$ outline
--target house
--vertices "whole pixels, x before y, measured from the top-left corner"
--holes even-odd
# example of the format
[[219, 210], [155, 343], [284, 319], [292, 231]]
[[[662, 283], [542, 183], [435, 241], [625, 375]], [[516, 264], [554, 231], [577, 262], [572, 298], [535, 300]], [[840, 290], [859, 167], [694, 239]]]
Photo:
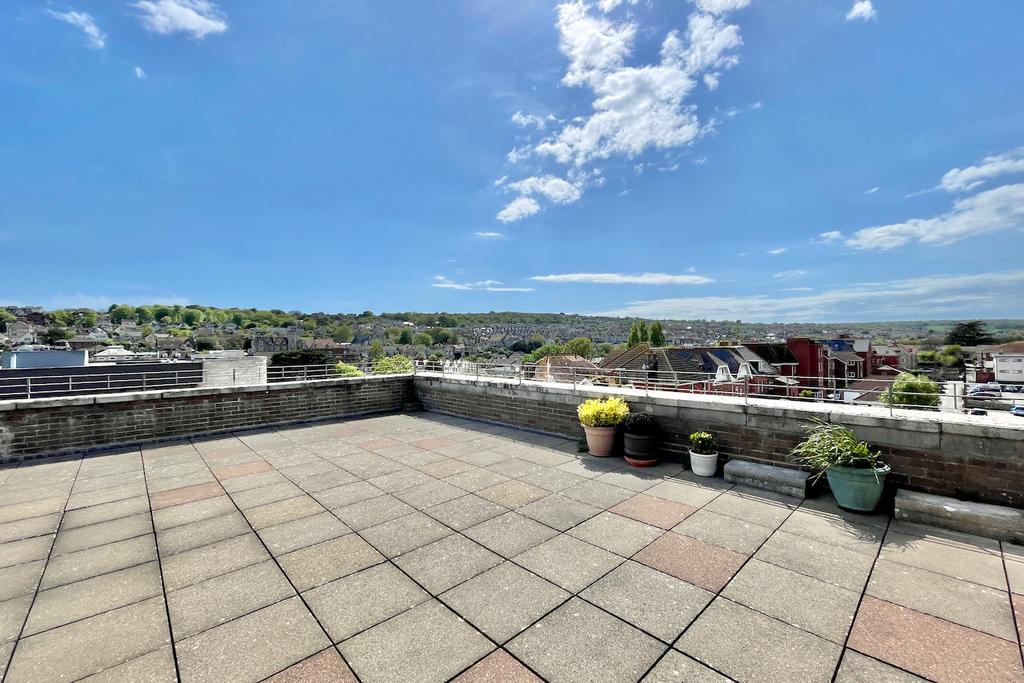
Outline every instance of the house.
[[6, 329], [6, 333], [9, 338], [12, 345], [29, 344], [34, 344], [38, 341], [35, 325], [19, 320], [7, 324]]
[[994, 378], [998, 383], [1024, 384], [1024, 341], [1017, 341], [990, 347], [986, 350], [985, 355], [991, 359]]
[[872, 345], [869, 350], [868, 360], [869, 362], [869, 375], [886, 375], [893, 376], [899, 374], [900, 370], [903, 366], [900, 350], [896, 346], [882, 345]]
[[153, 333], [145, 337], [144, 341], [146, 345], [158, 351], [176, 351], [181, 350], [187, 347], [188, 341], [186, 338], [168, 334]]
[[789, 338], [786, 342], [786, 348], [797, 361], [796, 376], [802, 378], [802, 383], [817, 386], [822, 386], [822, 380], [829, 375], [829, 371], [831, 367], [826, 349], [820, 344], [812, 339], [804, 337]]
[[588, 360], [576, 355], [566, 354], [551, 354], [537, 361], [534, 367], [534, 379], [542, 381], [565, 382], [574, 382], [588, 377], [592, 378], [597, 374], [598, 366]]
[[827, 377], [842, 379], [846, 381], [859, 379], [865, 376], [865, 360], [855, 352], [850, 339], [827, 339], [818, 341], [826, 350], [826, 354], [830, 364]]

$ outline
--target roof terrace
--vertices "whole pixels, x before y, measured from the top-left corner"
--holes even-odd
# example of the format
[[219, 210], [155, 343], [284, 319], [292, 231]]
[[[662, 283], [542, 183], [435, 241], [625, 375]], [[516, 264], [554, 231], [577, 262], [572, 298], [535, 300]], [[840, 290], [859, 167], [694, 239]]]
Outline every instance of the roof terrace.
[[80, 680], [588, 681], [1021, 681], [1024, 616], [1024, 547], [889, 519], [841, 512], [826, 496], [798, 501], [691, 475], [676, 463], [640, 470], [579, 454], [574, 440], [430, 413], [418, 412], [259, 430], [136, 447], [98, 455], [27, 461], [0, 471], [0, 666], [5, 681]]

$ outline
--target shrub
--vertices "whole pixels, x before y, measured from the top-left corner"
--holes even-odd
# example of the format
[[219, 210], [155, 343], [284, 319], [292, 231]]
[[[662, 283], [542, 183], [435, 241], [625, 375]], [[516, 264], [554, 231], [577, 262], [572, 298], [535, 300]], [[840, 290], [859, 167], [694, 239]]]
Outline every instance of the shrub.
[[622, 423], [629, 414], [629, 406], [622, 398], [614, 397], [606, 399], [590, 399], [579, 405], [577, 411], [581, 424], [586, 427], [613, 427]]
[[928, 377], [908, 372], [903, 372], [898, 375], [891, 386], [881, 394], [880, 400], [883, 404], [891, 406], [910, 406], [937, 407], [940, 402], [940, 392], [939, 385]]
[[334, 374], [343, 377], [359, 377], [364, 376], [364, 373], [356, 367], [352, 365], [342, 362], [338, 362], [334, 368]]
[[798, 394], [800, 398], [811, 399], [815, 397], [815, 395], [813, 391], [809, 389], [803, 389]]
[[325, 351], [309, 349], [298, 350], [274, 353], [270, 359], [270, 365], [275, 366], [329, 365], [333, 364], [334, 358], [331, 354]]
[[389, 356], [381, 357], [374, 361], [372, 368], [373, 374], [401, 374], [413, 372], [413, 365], [411, 359], [404, 355]]
[[623, 424], [625, 432], [634, 435], [655, 435], [659, 430], [659, 425], [655, 417], [648, 413], [630, 413], [626, 418]]
[[699, 431], [691, 434], [689, 438], [691, 443], [691, 449], [698, 454], [712, 454], [716, 452], [716, 439], [712, 433], [705, 431]]
[[804, 428], [808, 437], [794, 448], [793, 452], [803, 464], [818, 472], [819, 476], [829, 468], [835, 466], [848, 467], [860, 469], [873, 469], [879, 466], [880, 451], [873, 451], [864, 441], [859, 441], [851, 430], [840, 425], [828, 423], [815, 419], [812, 424]]

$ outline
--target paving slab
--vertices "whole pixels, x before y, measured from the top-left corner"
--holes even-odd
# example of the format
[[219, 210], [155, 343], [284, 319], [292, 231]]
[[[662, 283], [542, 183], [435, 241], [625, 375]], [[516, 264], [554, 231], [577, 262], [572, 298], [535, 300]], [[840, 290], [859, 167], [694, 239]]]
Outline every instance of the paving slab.
[[24, 563], [45, 560], [49, 554], [54, 541], [54, 535], [43, 536], [0, 544], [0, 569]]
[[722, 494], [724, 489], [718, 488], [712, 488], [675, 480], [666, 480], [645, 491], [648, 495], [699, 508], [703, 507]]
[[543, 683], [541, 679], [504, 650], [496, 650], [454, 679], [454, 683]]
[[606, 512], [592, 518], [566, 532], [572, 536], [625, 557], [631, 556], [665, 533], [662, 529], [611, 513]]
[[399, 570], [389, 564], [380, 564], [323, 585], [302, 594], [304, 598], [329, 634], [333, 642], [337, 643], [419, 604], [429, 599], [429, 595]]
[[860, 594], [778, 566], [752, 559], [736, 575], [722, 592], [722, 596], [843, 646], [851, 626], [860, 600]]
[[231, 493], [232, 499], [241, 511], [270, 503], [306, 495], [305, 491], [289, 481], [281, 481], [281, 482], [257, 488]]
[[[330, 644], [327, 637], [297, 596], [275, 604], [203, 632], [176, 644], [177, 658], [182, 681], [193, 681], [259, 680], [267, 677], [324, 649]], [[267, 643], [273, 643], [273, 647], [266, 647]]]
[[254, 530], [258, 530], [315, 515], [324, 511], [324, 507], [315, 499], [310, 496], [300, 496], [271, 503], [247, 509], [242, 512]]
[[27, 595], [32, 595], [36, 590], [46, 564], [45, 558], [33, 561], [0, 569], [0, 602]]
[[166, 591], [171, 591], [269, 559], [270, 556], [256, 534], [249, 533], [190, 550], [168, 557], [163, 557], [161, 563]]
[[152, 561], [157, 559], [155, 537], [151, 534], [52, 557], [47, 564], [40, 585], [40, 590], [52, 588]]
[[1011, 641], [1017, 638], [1010, 597], [1005, 589], [999, 590], [910, 566], [884, 560], [877, 561], [866, 592], [874, 597]]
[[609, 512], [664, 529], [671, 529], [697, 511], [697, 508], [672, 501], [642, 494], [638, 494], [610, 508]]
[[634, 493], [624, 488], [591, 479], [565, 489], [559, 493], [565, 496], [604, 510], [632, 497]]
[[850, 648], [926, 678], [937, 680], [983, 681], [997, 683], [1023, 680], [1020, 645], [869, 596], [865, 596], [853, 627], [848, 644]]
[[251, 533], [251, 528], [242, 515], [237, 512], [227, 514], [171, 528], [157, 533], [157, 545], [161, 557], [166, 557], [230, 538]]
[[550, 495], [548, 490], [517, 480], [510, 480], [478, 491], [476, 495], [513, 510]]
[[427, 683], [448, 680], [495, 648], [486, 638], [435, 600], [431, 600], [348, 640], [338, 647], [364, 683], [401, 681], [405, 683]]
[[25, 638], [20, 641], [8, 669], [6, 680], [11, 683], [26, 681], [77, 680], [131, 660], [170, 644], [165, 608], [162, 597], [156, 597]]
[[13, 521], [0, 524], [0, 544], [32, 537], [56, 533], [57, 529], [61, 522], [61, 513], [53, 513], [53, 514]]
[[701, 587], [712, 592], [719, 592], [740, 568], [747, 559], [744, 555], [673, 532], [669, 532], [633, 556], [634, 560], [675, 577]]
[[358, 680], [335, 648], [331, 647], [296, 664], [266, 679], [266, 683], [358, 683]]
[[73, 552], [139, 536], [153, 533], [153, 528], [150, 513], [145, 513], [134, 515], [68, 530], [61, 530], [57, 535], [53, 548], [53, 555], [58, 555]]
[[37, 595], [25, 627], [25, 635], [30, 635], [162, 594], [160, 571], [157, 561], [144, 564], [45, 590], [41, 590]]
[[540, 523], [514, 512], [509, 512], [464, 530], [465, 535], [491, 550], [506, 558], [511, 558], [534, 546], [555, 536], [558, 532]]
[[752, 555], [774, 531], [772, 528], [763, 526], [741, 519], [701, 509], [673, 528], [675, 532], [743, 554]]
[[622, 557], [564, 534], [561, 534], [534, 547], [515, 557], [514, 561], [518, 564], [572, 593], [577, 593], [623, 562]]
[[890, 530], [887, 534], [879, 558], [923, 569], [999, 589], [1005, 588], [1006, 578], [1002, 560], [998, 553], [986, 552], [984, 548], [967, 548], [956, 542], [949, 542], [937, 537], [927, 538], [915, 535], [908, 535]]
[[504, 643], [570, 597], [568, 592], [510, 562], [505, 562], [439, 596], [441, 600], [478, 629], [499, 643]]
[[627, 561], [582, 592], [581, 597], [667, 643], [673, 642], [714, 597], [713, 593], [654, 569], [632, 561]]
[[351, 531], [347, 526], [331, 513], [326, 511], [315, 515], [294, 520], [277, 525], [263, 528], [257, 532], [273, 556], [277, 556], [347, 534]]
[[360, 535], [388, 558], [393, 558], [449, 535], [453, 531], [432, 518], [420, 512], [415, 513], [374, 526], [362, 531]]
[[89, 677], [82, 679], [83, 683], [120, 683], [128, 680], [134, 683], [176, 683], [178, 680], [172, 648], [167, 646], [118, 665], [111, 667]]
[[731, 680], [689, 657], [675, 650], [669, 650], [651, 671], [642, 679], [642, 683], [727, 683]]
[[921, 683], [926, 680], [915, 675], [859, 653], [848, 648], [844, 653], [840, 666], [835, 679], [835, 683]]
[[775, 532], [755, 554], [755, 558], [858, 592], [862, 591], [865, 585], [873, 563], [873, 558], [863, 554], [825, 543], [803, 536], [797, 536], [780, 530]]
[[394, 563], [435, 596], [501, 563], [501, 557], [466, 537], [459, 534], [453, 534], [398, 557]]
[[452, 484], [468, 492], [475, 492], [505, 482], [509, 481], [509, 477], [487, 469], [475, 468], [461, 473], [449, 476], [443, 480], [448, 483]]
[[267, 560], [166, 594], [174, 640], [181, 640], [292, 596], [296, 594], [282, 572], [273, 561]]
[[545, 467], [540, 470], [534, 471], [520, 477], [521, 481], [540, 487], [553, 492], [560, 492], [575, 485], [584, 482], [586, 478], [562, 470], [555, 467]]
[[33, 595], [27, 595], [0, 602], [0, 644], [16, 640], [19, 636], [27, 615], [32, 605]]
[[716, 670], [736, 680], [754, 680], [769, 683], [790, 683], [794, 681], [829, 681], [836, 668], [842, 650], [840, 646], [738, 604], [718, 597], [679, 639], [676, 648]]
[[225, 494], [196, 501], [162, 508], [153, 511], [153, 523], [156, 530], [161, 531], [191, 523], [225, 515], [235, 512], [236, 508], [230, 497]]
[[427, 508], [423, 511], [434, 518], [457, 531], [461, 531], [485, 521], [506, 513], [508, 510], [500, 505], [471, 494], [466, 494], [459, 498]]
[[577, 598], [573, 598], [513, 640], [507, 647], [510, 652], [547, 680], [556, 683], [613, 683], [638, 680], [667, 649], [665, 645], [607, 613]]
[[225, 493], [220, 484], [216, 482], [209, 482], [154, 493], [151, 485], [150, 490], [150, 503], [153, 510], [158, 510], [163, 508], [220, 496]]
[[401, 470], [369, 479], [368, 483], [385, 492], [392, 493], [434, 481], [434, 478], [424, 473], [414, 469], [403, 469]]
[[553, 528], [564, 531], [600, 513], [600, 509], [564, 496], [552, 494], [518, 508], [519, 513]]
[[872, 525], [853, 523], [841, 517], [821, 514], [798, 508], [782, 525], [781, 530], [792, 534], [805, 536], [827, 544], [835, 545], [873, 557], [877, 554], [885, 532], [884, 528]]
[[345, 484], [317, 492], [314, 496], [321, 504], [328, 508], [336, 508], [343, 507], [377, 496], [384, 495], [385, 492], [364, 481], [359, 481], [349, 484]]

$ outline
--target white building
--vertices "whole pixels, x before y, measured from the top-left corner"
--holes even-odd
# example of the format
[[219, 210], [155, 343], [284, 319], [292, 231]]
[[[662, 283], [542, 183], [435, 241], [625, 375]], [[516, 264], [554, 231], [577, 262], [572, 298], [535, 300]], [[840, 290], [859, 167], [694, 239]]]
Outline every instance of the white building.
[[986, 350], [986, 354], [992, 358], [992, 367], [996, 381], [1001, 383], [1024, 384], [1024, 341], [1018, 341], [991, 347]]

